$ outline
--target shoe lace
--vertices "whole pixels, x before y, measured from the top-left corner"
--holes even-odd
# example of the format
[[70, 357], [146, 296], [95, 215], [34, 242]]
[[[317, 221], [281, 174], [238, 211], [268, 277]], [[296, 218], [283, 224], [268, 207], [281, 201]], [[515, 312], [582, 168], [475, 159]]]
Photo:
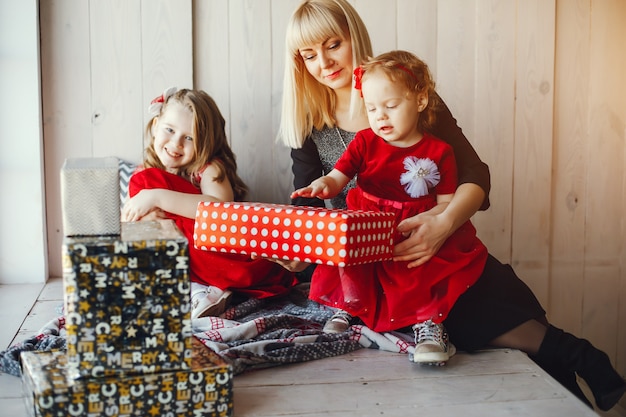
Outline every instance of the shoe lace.
[[199, 305], [200, 299], [201, 298], [196, 295], [192, 295], [191, 299], [191, 303], [192, 309], [194, 309]]
[[416, 324], [413, 328], [415, 335], [415, 342], [420, 343], [427, 340], [431, 340], [443, 345], [444, 343], [443, 329], [441, 324], [436, 324], [429, 320], [424, 322]]
[[195, 292], [191, 293], [191, 300], [196, 302], [197, 303], [199, 298], [206, 296], [207, 292], [205, 289], [203, 289]]

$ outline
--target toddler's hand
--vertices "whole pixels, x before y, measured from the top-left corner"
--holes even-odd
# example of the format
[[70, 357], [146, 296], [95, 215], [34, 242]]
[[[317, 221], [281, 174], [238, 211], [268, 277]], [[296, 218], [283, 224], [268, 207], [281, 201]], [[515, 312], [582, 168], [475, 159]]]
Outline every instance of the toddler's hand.
[[321, 199], [325, 199], [330, 197], [330, 189], [327, 183], [324, 180], [324, 176], [312, 182], [309, 186], [296, 190], [291, 194], [290, 198], [302, 197], [309, 198], [317, 197]]
[[297, 190], [291, 193], [290, 198], [293, 199], [297, 197], [301, 197], [310, 198], [317, 196], [314, 193], [313, 195], [314, 189], [310, 186], [306, 187], [304, 187]]

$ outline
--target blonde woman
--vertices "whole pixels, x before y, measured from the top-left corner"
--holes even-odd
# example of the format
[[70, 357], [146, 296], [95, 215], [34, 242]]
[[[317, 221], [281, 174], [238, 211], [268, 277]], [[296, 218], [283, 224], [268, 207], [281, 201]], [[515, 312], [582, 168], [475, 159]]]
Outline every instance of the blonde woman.
[[[280, 140], [291, 148], [295, 190], [306, 187], [318, 177], [329, 173], [358, 130], [368, 128], [368, 121], [360, 95], [353, 87], [353, 70], [373, 54], [367, 30], [355, 9], [345, 0], [307, 0], [298, 5], [287, 26], [282, 116], [279, 133]], [[447, 330], [452, 343], [462, 350], [471, 351], [487, 346], [516, 348], [528, 353], [531, 358], [584, 402], [589, 403], [576, 382], [576, 374], [582, 377], [590, 387], [598, 407], [603, 410], [612, 409], [626, 390], [626, 382], [614, 369], [607, 355], [589, 343], [549, 324], [544, 310], [530, 289], [517, 277], [512, 268], [489, 255], [482, 273], [474, 285], [459, 297], [443, 324]], [[443, 102], [429, 132], [452, 146], [458, 167], [458, 186], [453, 197], [443, 210], [435, 208], [404, 220], [398, 225], [398, 231], [408, 237], [394, 248], [394, 260], [408, 262], [409, 267], [422, 265], [436, 254], [448, 237], [470, 218], [477, 210], [488, 208], [490, 184], [488, 167], [481, 161]], [[339, 310], [326, 329], [332, 331], [342, 331], [348, 328], [351, 317]], [[293, 198], [293, 204], [322, 206], [324, 202], [316, 198]], [[330, 202], [335, 207], [345, 207], [345, 194], [340, 194]], [[304, 265], [293, 263], [284, 265], [294, 270], [303, 270]]]

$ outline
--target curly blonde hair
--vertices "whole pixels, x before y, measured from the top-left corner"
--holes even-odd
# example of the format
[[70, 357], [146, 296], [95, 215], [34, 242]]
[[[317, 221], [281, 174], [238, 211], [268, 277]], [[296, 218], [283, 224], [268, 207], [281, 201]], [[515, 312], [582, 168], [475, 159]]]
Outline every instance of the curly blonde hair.
[[421, 113], [418, 123], [418, 128], [422, 131], [429, 131], [433, 126], [435, 121], [437, 108], [440, 104], [440, 100], [435, 91], [435, 83], [427, 64], [411, 52], [400, 50], [396, 50], [381, 54], [374, 58], [371, 58], [361, 65], [363, 74], [362, 79], [365, 80], [368, 74], [378, 70], [383, 72], [392, 82], [401, 82], [406, 88], [408, 93], [414, 95], [425, 94], [428, 99], [427, 105]]

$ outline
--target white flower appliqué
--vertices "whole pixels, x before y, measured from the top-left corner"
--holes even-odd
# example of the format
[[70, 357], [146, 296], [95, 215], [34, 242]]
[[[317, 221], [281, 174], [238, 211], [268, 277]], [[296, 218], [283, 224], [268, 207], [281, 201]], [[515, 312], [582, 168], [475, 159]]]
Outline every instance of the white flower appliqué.
[[400, 183], [405, 186], [405, 190], [412, 198], [417, 198], [428, 194], [430, 189], [436, 186], [440, 181], [440, 173], [435, 162], [428, 158], [418, 158], [414, 156], [408, 156], [403, 160], [405, 171], [400, 177]]

